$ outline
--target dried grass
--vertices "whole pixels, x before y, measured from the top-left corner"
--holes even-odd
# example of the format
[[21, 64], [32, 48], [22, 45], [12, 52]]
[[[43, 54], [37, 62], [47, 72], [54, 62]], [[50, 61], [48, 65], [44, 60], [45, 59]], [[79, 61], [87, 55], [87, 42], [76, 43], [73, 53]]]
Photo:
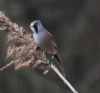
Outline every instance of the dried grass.
[[49, 71], [50, 67], [49, 63], [46, 57], [43, 53], [42, 51], [36, 51], [37, 46], [36, 43], [35, 43], [33, 38], [32, 38], [30, 33], [26, 33], [25, 29], [24, 28], [17, 25], [16, 23], [12, 22], [11, 21], [4, 13], [0, 11], [0, 33], [4, 31], [7, 31], [8, 35], [7, 33], [7, 42], [8, 46], [7, 53], [7, 58], [11, 57], [12, 59], [10, 63], [9, 63], [5, 66], [0, 69], [2, 71], [7, 68], [13, 64], [14, 64], [15, 68], [15, 70], [18, 70], [22, 68], [31, 67], [32, 69], [37, 68], [43, 71], [45, 75], [48, 71]]
[[31, 69], [37, 68], [42, 71], [45, 75], [49, 70], [51, 67], [53, 71], [57, 73], [57, 74], [62, 80], [71, 90], [74, 93], [78, 93], [75, 89], [70, 83], [63, 75], [55, 65], [51, 62], [51, 64], [49, 64], [49, 62], [46, 57], [44, 53], [41, 51], [36, 51], [37, 46], [36, 43], [35, 43], [33, 38], [32, 38], [30, 33], [25, 33], [25, 29], [22, 27], [20, 27], [16, 24], [10, 21], [10, 19], [5, 16], [3, 12], [0, 12], [0, 33], [4, 31], [7, 31], [8, 32], [7, 39], [8, 48], [7, 53], [7, 58], [11, 57], [12, 59], [10, 63], [9, 63], [5, 66], [0, 69], [2, 71], [7, 68], [13, 64], [14, 64], [15, 68], [15, 70], [19, 70], [19, 69], [28, 67], [33, 68]]

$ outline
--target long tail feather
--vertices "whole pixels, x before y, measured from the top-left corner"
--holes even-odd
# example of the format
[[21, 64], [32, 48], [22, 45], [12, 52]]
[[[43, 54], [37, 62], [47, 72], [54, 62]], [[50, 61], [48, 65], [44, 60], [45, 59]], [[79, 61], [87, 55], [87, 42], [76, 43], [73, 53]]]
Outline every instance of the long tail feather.
[[60, 59], [56, 53], [54, 56], [54, 58], [56, 58], [60, 65], [61, 64], [62, 64]]
[[58, 55], [56, 54], [55, 53], [54, 58], [56, 58], [56, 60], [57, 60], [59, 64], [58, 64], [63, 75], [65, 76], [65, 72], [64, 67]]

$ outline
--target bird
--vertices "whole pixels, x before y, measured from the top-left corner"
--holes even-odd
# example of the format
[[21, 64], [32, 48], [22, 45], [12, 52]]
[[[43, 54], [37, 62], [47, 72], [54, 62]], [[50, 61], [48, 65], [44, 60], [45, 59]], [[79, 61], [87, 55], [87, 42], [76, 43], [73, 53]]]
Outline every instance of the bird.
[[54, 59], [55, 58], [61, 67], [63, 73], [65, 73], [64, 70], [64, 68], [61, 62], [61, 60], [58, 55], [58, 52], [57, 45], [54, 38], [51, 33], [47, 31], [47, 30], [42, 24], [40, 20], [35, 20], [30, 23], [30, 27], [33, 33], [32, 35], [38, 47], [46, 53], [50, 55], [51, 55], [51, 59]]

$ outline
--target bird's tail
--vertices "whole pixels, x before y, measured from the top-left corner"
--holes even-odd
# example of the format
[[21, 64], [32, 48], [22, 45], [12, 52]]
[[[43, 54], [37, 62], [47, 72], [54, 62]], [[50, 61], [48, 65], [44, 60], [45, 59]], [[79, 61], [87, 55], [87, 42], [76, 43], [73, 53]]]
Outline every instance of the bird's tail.
[[58, 55], [56, 53], [54, 56], [54, 59], [55, 57], [58, 62], [59, 69], [60, 69], [62, 74], [65, 76], [65, 70], [63, 65]]

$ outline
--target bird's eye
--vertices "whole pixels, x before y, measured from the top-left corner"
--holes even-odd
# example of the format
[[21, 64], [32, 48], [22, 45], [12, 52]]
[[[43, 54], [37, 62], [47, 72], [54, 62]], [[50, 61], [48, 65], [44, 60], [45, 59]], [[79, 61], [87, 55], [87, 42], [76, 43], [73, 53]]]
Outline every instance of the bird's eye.
[[38, 29], [37, 24], [33, 24], [35, 25], [33, 26], [36, 32], [37, 33], [38, 33]]

